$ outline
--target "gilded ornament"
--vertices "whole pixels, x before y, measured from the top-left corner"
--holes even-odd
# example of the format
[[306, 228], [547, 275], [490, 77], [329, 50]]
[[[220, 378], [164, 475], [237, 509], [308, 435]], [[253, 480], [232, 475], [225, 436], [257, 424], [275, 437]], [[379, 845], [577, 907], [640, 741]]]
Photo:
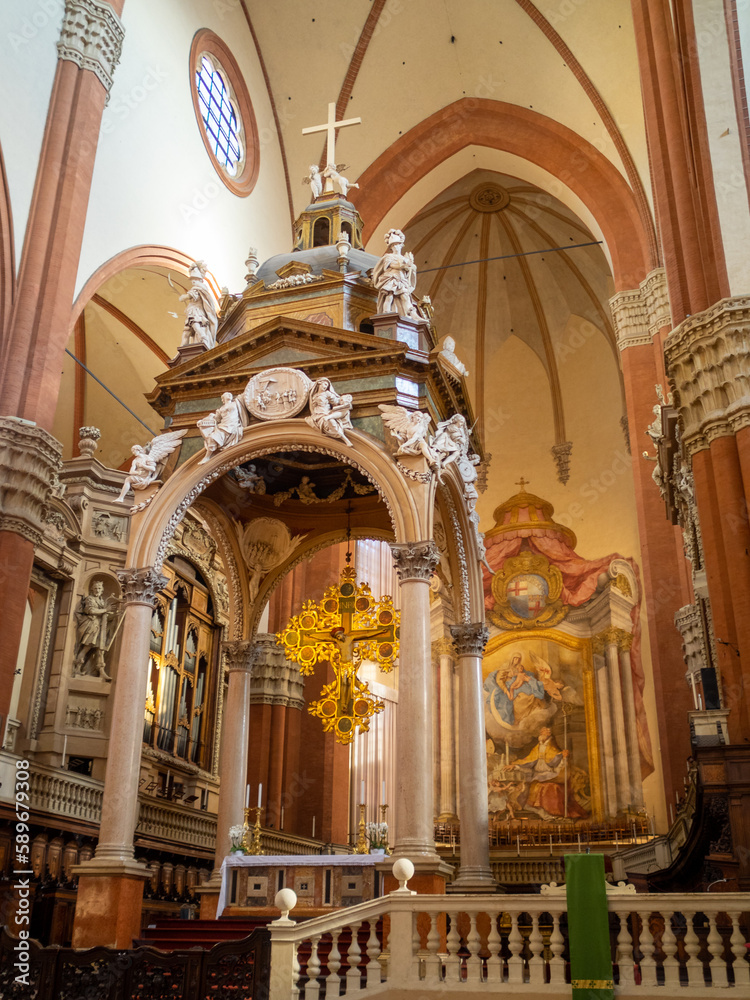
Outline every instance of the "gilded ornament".
[[492, 588], [495, 604], [487, 616], [492, 623], [502, 629], [525, 629], [556, 626], [565, 618], [569, 609], [561, 602], [562, 575], [559, 569], [551, 564], [543, 555], [525, 551], [514, 557], [506, 559], [502, 569], [492, 576]]

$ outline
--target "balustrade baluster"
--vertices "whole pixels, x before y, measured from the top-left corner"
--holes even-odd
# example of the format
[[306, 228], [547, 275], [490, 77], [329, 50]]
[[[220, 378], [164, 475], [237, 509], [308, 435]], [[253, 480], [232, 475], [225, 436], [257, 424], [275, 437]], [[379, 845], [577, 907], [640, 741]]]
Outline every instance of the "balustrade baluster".
[[716, 914], [705, 913], [709, 924], [709, 931], [707, 939], [707, 948], [711, 956], [709, 960], [712, 986], [721, 988], [728, 986], [727, 966], [722, 956], [723, 952], [723, 941], [717, 927]]
[[641, 956], [640, 966], [641, 974], [641, 986], [648, 986], [656, 985], [657, 981], [656, 970], [657, 966], [653, 956], [655, 948], [654, 941], [650, 926], [650, 911], [638, 911], [641, 918], [641, 929], [639, 945]]
[[360, 969], [361, 951], [358, 939], [358, 935], [360, 923], [357, 923], [350, 926], [351, 936], [347, 959], [349, 968], [346, 974], [346, 987], [347, 993], [354, 993], [360, 989], [361, 985], [361, 974]]
[[[556, 913], [552, 913], [553, 927], [550, 937], [550, 948], [552, 955], [549, 964], [550, 976], [549, 980], [550, 984], [563, 984], [565, 981], [565, 963], [562, 957], [564, 949], [564, 937], [560, 928], [560, 915]], [[632, 961], [631, 963], [631, 980], [632, 978]]]
[[522, 955], [523, 945], [523, 939], [518, 922], [520, 915], [511, 913], [511, 928], [508, 940], [508, 945], [510, 952], [510, 956], [508, 960], [508, 983], [522, 983], [524, 980], [524, 963]]
[[688, 956], [685, 965], [689, 986], [704, 985], [703, 966], [697, 956], [700, 949], [700, 943], [694, 928], [694, 922], [695, 911], [684, 913], [686, 924], [684, 943], [685, 950]]
[[664, 972], [664, 986], [679, 986], [679, 979], [680, 965], [676, 956], [677, 948], [677, 940], [673, 930], [672, 923], [674, 914], [668, 911], [663, 914], [664, 920], [664, 929], [662, 937], [662, 950], [664, 954], [663, 968]]
[[495, 912], [489, 912], [488, 914], [490, 921], [490, 930], [487, 941], [487, 945], [489, 952], [489, 956], [487, 960], [487, 982], [497, 984], [503, 982], [503, 963], [501, 954], [502, 942], [501, 936], [498, 930], [498, 919], [499, 915]]
[[427, 954], [424, 962], [425, 982], [429, 984], [434, 984], [442, 981], [442, 959], [439, 953], [440, 947], [440, 931], [439, 922], [440, 914], [433, 911], [430, 915], [431, 922], [426, 942]]
[[466, 978], [469, 983], [483, 982], [482, 967], [482, 962], [479, 954], [481, 941], [479, 933], [477, 929], [477, 913], [474, 911], [466, 913], [470, 922], [469, 931], [466, 940], [466, 945], [469, 952], [466, 964]]
[[377, 916], [372, 916], [369, 922], [370, 932], [367, 943], [367, 948], [368, 964], [366, 969], [367, 981], [367, 987], [379, 985], [381, 981], [381, 967], [379, 961], [379, 957], [381, 953], [381, 947], [377, 932], [377, 926], [378, 920]]
[[734, 957], [733, 970], [735, 987], [740, 987], [750, 985], [750, 966], [745, 959], [747, 951], [744, 936], [740, 928], [740, 911], [733, 911], [727, 914], [732, 921], [732, 934], [730, 940], [730, 947]]
[[341, 978], [338, 973], [341, 966], [341, 954], [338, 945], [341, 931], [333, 931], [331, 934], [331, 949], [327, 961], [328, 973], [329, 973], [326, 984], [326, 997], [339, 997], [341, 990]]
[[450, 925], [446, 943], [447, 949], [447, 955], [445, 963], [445, 982], [450, 983], [454, 983], [460, 981], [461, 977], [461, 965], [459, 952], [460, 948], [460, 936], [458, 930], [458, 912], [452, 912], [446, 915]]
[[543, 936], [539, 924], [540, 913], [538, 911], [530, 913], [532, 923], [529, 941], [530, 958], [529, 959], [529, 983], [533, 985], [540, 985], [545, 983], [545, 966], [543, 954], [544, 947]]
[[320, 983], [319, 979], [321, 968], [318, 953], [318, 946], [321, 935], [318, 935], [310, 939], [311, 943], [311, 951], [307, 966], [307, 973], [308, 981], [305, 987], [305, 1000], [317, 1000], [320, 992]]
[[299, 981], [301, 973], [301, 968], [298, 953], [298, 947], [295, 947], [293, 954], [293, 960], [292, 964], [293, 972], [292, 983], [293, 981], [292, 992], [293, 998], [297, 997], [298, 998], [300, 994]]

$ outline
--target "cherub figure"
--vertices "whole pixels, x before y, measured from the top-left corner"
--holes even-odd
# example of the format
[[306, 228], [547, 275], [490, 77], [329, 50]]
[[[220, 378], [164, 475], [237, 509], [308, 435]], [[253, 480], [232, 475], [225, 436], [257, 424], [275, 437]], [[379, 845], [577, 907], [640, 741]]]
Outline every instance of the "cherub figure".
[[309, 184], [312, 196], [313, 203], [318, 196], [323, 192], [323, 178], [317, 165], [313, 164], [309, 168], [310, 174], [302, 179], [302, 184]]
[[332, 183], [335, 190], [346, 199], [349, 189], [354, 188], [359, 188], [358, 183], [351, 182], [339, 172], [347, 168], [345, 164], [328, 164], [322, 172], [322, 177], [329, 179]]
[[124, 482], [120, 495], [116, 498], [116, 502], [125, 502], [125, 497], [129, 490], [143, 490], [155, 481], [168, 456], [172, 454], [177, 447], [181, 438], [187, 433], [187, 429], [182, 429], [165, 433], [153, 438], [151, 442], [145, 446], [134, 445], [131, 450], [134, 457], [127, 477]]

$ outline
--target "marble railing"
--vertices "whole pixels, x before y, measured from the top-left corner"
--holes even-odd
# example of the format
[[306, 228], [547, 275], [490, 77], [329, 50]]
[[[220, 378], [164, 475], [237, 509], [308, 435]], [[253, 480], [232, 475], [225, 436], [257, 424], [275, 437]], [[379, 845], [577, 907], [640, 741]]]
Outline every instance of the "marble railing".
[[179, 843], [185, 846], [213, 850], [215, 846], [217, 823], [216, 816], [190, 807], [167, 802], [148, 796], [140, 796], [139, 818], [136, 828], [136, 836], [141, 835], [167, 842]]
[[[270, 925], [272, 944], [270, 1000], [287, 1000], [294, 996], [309, 1000], [324, 996], [379, 994], [395, 990], [423, 997], [433, 991], [440, 996], [495, 992], [501, 987], [506, 996], [539, 993], [570, 997], [569, 971], [563, 958], [567, 930], [565, 894], [496, 896], [415, 895], [401, 889], [387, 896], [299, 924], [281, 918]], [[649, 997], [659, 995], [701, 996], [730, 987], [738, 997], [750, 994], [750, 970], [739, 916], [750, 908], [750, 893], [608, 895], [612, 929], [613, 976], [618, 995]]]
[[32, 811], [52, 814], [98, 825], [100, 821], [103, 783], [88, 777], [48, 766], [35, 763], [30, 767], [30, 807]]

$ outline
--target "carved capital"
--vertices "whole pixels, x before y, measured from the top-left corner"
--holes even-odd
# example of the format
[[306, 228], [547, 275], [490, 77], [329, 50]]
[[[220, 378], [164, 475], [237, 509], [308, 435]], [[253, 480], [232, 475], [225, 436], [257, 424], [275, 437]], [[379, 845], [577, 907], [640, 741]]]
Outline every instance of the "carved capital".
[[479, 657], [483, 655], [484, 649], [489, 636], [489, 629], [482, 623], [470, 623], [451, 626], [450, 631], [456, 651], [459, 656], [471, 655]]
[[432, 642], [431, 647], [432, 652], [435, 657], [439, 657], [445, 655], [453, 656], [454, 652], [454, 646], [450, 639], [443, 637]]
[[275, 635], [262, 634], [257, 636], [253, 646], [252, 677], [250, 696], [250, 704], [264, 704], [279, 705], [300, 710], [304, 707], [304, 681], [296, 665], [286, 657], [282, 648], [277, 645]]
[[72, 61], [82, 69], [90, 70], [98, 77], [108, 95], [112, 87], [114, 70], [120, 59], [124, 34], [123, 24], [110, 5], [102, 0], [66, 0], [61, 34], [57, 46], [59, 59]]
[[392, 543], [390, 547], [394, 558], [394, 564], [400, 583], [415, 580], [428, 582], [439, 562], [439, 551], [434, 541], [425, 541], [401, 543]]
[[46, 513], [46, 505], [62, 463], [62, 445], [46, 431], [32, 423], [15, 417], [0, 417], [0, 481], [2, 485], [0, 492], [0, 530], [18, 534], [36, 544], [43, 538]]
[[750, 295], [725, 299], [699, 314], [688, 317], [670, 335], [665, 345], [667, 371], [675, 390], [675, 400], [683, 426], [682, 440], [689, 455], [707, 449], [715, 438], [733, 435], [750, 423], [750, 356], [747, 350], [747, 343], [750, 336]]
[[168, 582], [162, 574], [151, 567], [145, 568], [128, 568], [115, 571], [122, 589], [122, 603], [127, 604], [143, 604], [153, 607], [156, 601], [156, 595]]
[[633, 639], [632, 634], [620, 628], [614, 626], [610, 626], [594, 636], [592, 641], [594, 654], [603, 654], [607, 647], [614, 646], [623, 651], [629, 651], [631, 647]]
[[671, 317], [665, 269], [659, 268], [650, 272], [638, 288], [619, 292], [609, 300], [617, 340], [620, 350], [635, 346], [649, 344], [662, 327], [671, 325]]
[[240, 641], [226, 642], [221, 645], [226, 657], [227, 668], [230, 673], [235, 672], [251, 673], [253, 668], [255, 651], [255, 644], [249, 640], [238, 640]]

